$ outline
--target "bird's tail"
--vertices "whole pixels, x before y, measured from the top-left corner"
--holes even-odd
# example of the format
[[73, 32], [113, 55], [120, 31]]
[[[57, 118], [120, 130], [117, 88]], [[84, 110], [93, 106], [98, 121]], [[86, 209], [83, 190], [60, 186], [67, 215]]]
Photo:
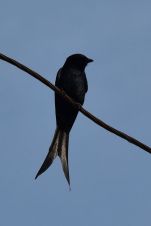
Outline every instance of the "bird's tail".
[[68, 134], [64, 131], [58, 128], [57, 128], [55, 132], [53, 140], [48, 152], [48, 153], [44, 161], [35, 178], [35, 179], [40, 175], [47, 170], [52, 163], [54, 159], [55, 159], [57, 155], [59, 156], [62, 164], [62, 169], [63, 167], [64, 174], [70, 186], [69, 166], [68, 168], [68, 150], [69, 134]]

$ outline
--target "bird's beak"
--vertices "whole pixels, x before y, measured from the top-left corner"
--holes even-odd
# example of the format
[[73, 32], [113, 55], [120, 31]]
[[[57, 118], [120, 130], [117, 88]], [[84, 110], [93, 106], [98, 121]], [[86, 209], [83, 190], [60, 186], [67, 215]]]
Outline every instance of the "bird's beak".
[[93, 62], [93, 60], [89, 58], [88, 59], [88, 63]]

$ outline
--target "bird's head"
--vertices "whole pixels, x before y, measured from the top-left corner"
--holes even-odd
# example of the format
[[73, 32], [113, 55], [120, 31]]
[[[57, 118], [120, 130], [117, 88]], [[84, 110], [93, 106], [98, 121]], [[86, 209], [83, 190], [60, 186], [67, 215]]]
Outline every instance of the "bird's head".
[[64, 66], [65, 67], [72, 67], [79, 70], [84, 71], [85, 68], [88, 63], [93, 62], [93, 60], [81, 54], [74, 54], [70, 56], [66, 59]]

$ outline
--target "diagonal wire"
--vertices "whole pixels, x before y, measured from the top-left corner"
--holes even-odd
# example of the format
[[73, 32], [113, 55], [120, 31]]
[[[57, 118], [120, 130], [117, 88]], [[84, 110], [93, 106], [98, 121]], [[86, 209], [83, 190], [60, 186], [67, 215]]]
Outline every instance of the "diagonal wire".
[[26, 72], [30, 75], [38, 80], [54, 91], [63, 98], [71, 104], [82, 113], [91, 120], [108, 131], [120, 137], [137, 146], [149, 153], [151, 153], [151, 147], [148, 146], [136, 139], [119, 130], [116, 129], [107, 124], [98, 118], [96, 117], [85, 109], [78, 103], [76, 102], [71, 98], [63, 91], [61, 90], [46, 79], [42, 76], [36, 72], [32, 70], [24, 65], [9, 57], [1, 53], [0, 54], [0, 59], [9, 63], [13, 65]]

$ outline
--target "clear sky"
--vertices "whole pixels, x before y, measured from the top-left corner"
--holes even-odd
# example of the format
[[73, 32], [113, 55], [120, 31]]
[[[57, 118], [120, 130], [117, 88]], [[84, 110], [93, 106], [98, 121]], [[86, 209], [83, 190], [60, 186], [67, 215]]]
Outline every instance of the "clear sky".
[[[151, 155], [108, 132], [96, 125], [80, 113], [72, 130], [70, 138], [69, 158], [71, 181], [71, 192], [69, 188], [63, 174], [60, 162], [58, 158], [45, 174], [34, 180], [36, 173], [45, 157], [52, 139], [55, 128], [54, 95], [52, 91], [20, 70], [6, 63], [1, 61], [0, 66], [0, 179], [0, 225], [43, 226], [93, 226], [151, 226], [151, 220]], [[0, 52], [12, 57], [35, 70], [54, 83], [57, 70], [62, 66], [67, 56], [74, 53], [82, 53], [95, 60], [86, 69], [89, 87], [84, 107], [109, 124], [131, 135], [145, 143], [151, 145], [150, 121], [151, 109], [150, 101], [151, 73], [151, 1], [141, 0], [113, 1], [87, 0], [54, 0], [37, 1], [31, 0], [22, 1], [18, 0], [9, 1], [0, 0]]]

